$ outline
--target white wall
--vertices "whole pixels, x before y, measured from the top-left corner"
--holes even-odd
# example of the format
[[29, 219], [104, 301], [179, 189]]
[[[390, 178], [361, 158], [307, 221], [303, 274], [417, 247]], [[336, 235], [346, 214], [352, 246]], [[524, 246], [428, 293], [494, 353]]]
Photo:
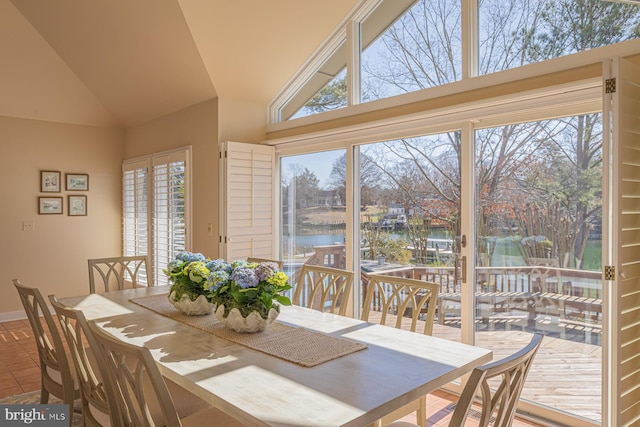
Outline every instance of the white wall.
[[[88, 293], [88, 277], [87, 258], [114, 256], [121, 254], [121, 204], [120, 173], [124, 150], [124, 136], [121, 130], [4, 117], [0, 117], [0, 142], [2, 149], [0, 160], [1, 193], [0, 210], [0, 314], [0, 321], [16, 318], [24, 318], [24, 312], [11, 279], [17, 278], [25, 285], [39, 288], [45, 297], [53, 293], [60, 297]], [[56, 170], [62, 172], [63, 181], [61, 194], [40, 193], [40, 170]], [[63, 196], [63, 215], [38, 215], [37, 202], [40, 195]], [[89, 190], [85, 192], [69, 192], [64, 190], [64, 173], [89, 173]], [[88, 198], [88, 216], [67, 216], [67, 198], [68, 194], [86, 194]], [[22, 231], [23, 221], [32, 221], [35, 227], [34, 231]]]

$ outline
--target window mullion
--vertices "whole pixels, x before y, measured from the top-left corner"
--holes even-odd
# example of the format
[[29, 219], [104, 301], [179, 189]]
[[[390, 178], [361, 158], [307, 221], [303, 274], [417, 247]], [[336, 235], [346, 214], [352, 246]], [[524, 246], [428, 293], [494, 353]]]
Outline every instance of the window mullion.
[[462, 43], [462, 79], [468, 79], [478, 75], [479, 26], [478, 23], [478, 0], [462, 0], [462, 25], [461, 29]]
[[361, 26], [360, 22], [350, 21], [348, 25], [347, 38], [347, 106], [356, 105], [361, 103], [361, 60]]

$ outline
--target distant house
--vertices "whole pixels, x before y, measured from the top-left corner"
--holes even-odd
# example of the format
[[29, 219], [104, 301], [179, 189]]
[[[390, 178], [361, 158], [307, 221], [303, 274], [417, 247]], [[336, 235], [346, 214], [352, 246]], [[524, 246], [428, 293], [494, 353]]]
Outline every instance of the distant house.
[[323, 206], [327, 207], [334, 206], [341, 206], [341, 200], [337, 190], [319, 190], [318, 197], [317, 206]]
[[389, 206], [387, 212], [387, 214], [392, 216], [403, 215], [405, 214], [405, 209], [403, 205], [398, 203], [392, 202]]

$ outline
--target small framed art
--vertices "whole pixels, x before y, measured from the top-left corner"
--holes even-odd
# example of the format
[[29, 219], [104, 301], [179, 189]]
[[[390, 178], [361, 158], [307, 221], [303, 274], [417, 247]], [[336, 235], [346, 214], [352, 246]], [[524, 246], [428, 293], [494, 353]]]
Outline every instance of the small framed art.
[[41, 170], [41, 192], [56, 192], [56, 193], [61, 191], [61, 171], [49, 171]]
[[87, 216], [87, 195], [68, 195], [68, 216]]
[[66, 191], [88, 191], [89, 187], [89, 174], [66, 173]]
[[38, 214], [63, 214], [63, 197], [38, 197]]

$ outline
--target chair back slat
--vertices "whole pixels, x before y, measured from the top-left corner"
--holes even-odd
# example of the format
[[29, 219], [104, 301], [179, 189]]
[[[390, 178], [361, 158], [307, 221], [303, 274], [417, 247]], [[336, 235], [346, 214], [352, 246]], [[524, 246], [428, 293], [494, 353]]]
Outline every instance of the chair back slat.
[[299, 274], [296, 275], [297, 280], [294, 286], [293, 304], [341, 315], [346, 314], [353, 284], [353, 272], [329, 267], [315, 266], [306, 264], [301, 267]]
[[88, 260], [89, 275], [90, 293], [95, 293], [97, 284], [102, 284], [105, 293], [114, 290], [121, 290], [127, 288], [127, 282], [131, 282], [131, 287], [151, 286], [148, 266], [149, 264], [147, 256], [125, 256], [123, 257], [117, 257], [93, 259]]

